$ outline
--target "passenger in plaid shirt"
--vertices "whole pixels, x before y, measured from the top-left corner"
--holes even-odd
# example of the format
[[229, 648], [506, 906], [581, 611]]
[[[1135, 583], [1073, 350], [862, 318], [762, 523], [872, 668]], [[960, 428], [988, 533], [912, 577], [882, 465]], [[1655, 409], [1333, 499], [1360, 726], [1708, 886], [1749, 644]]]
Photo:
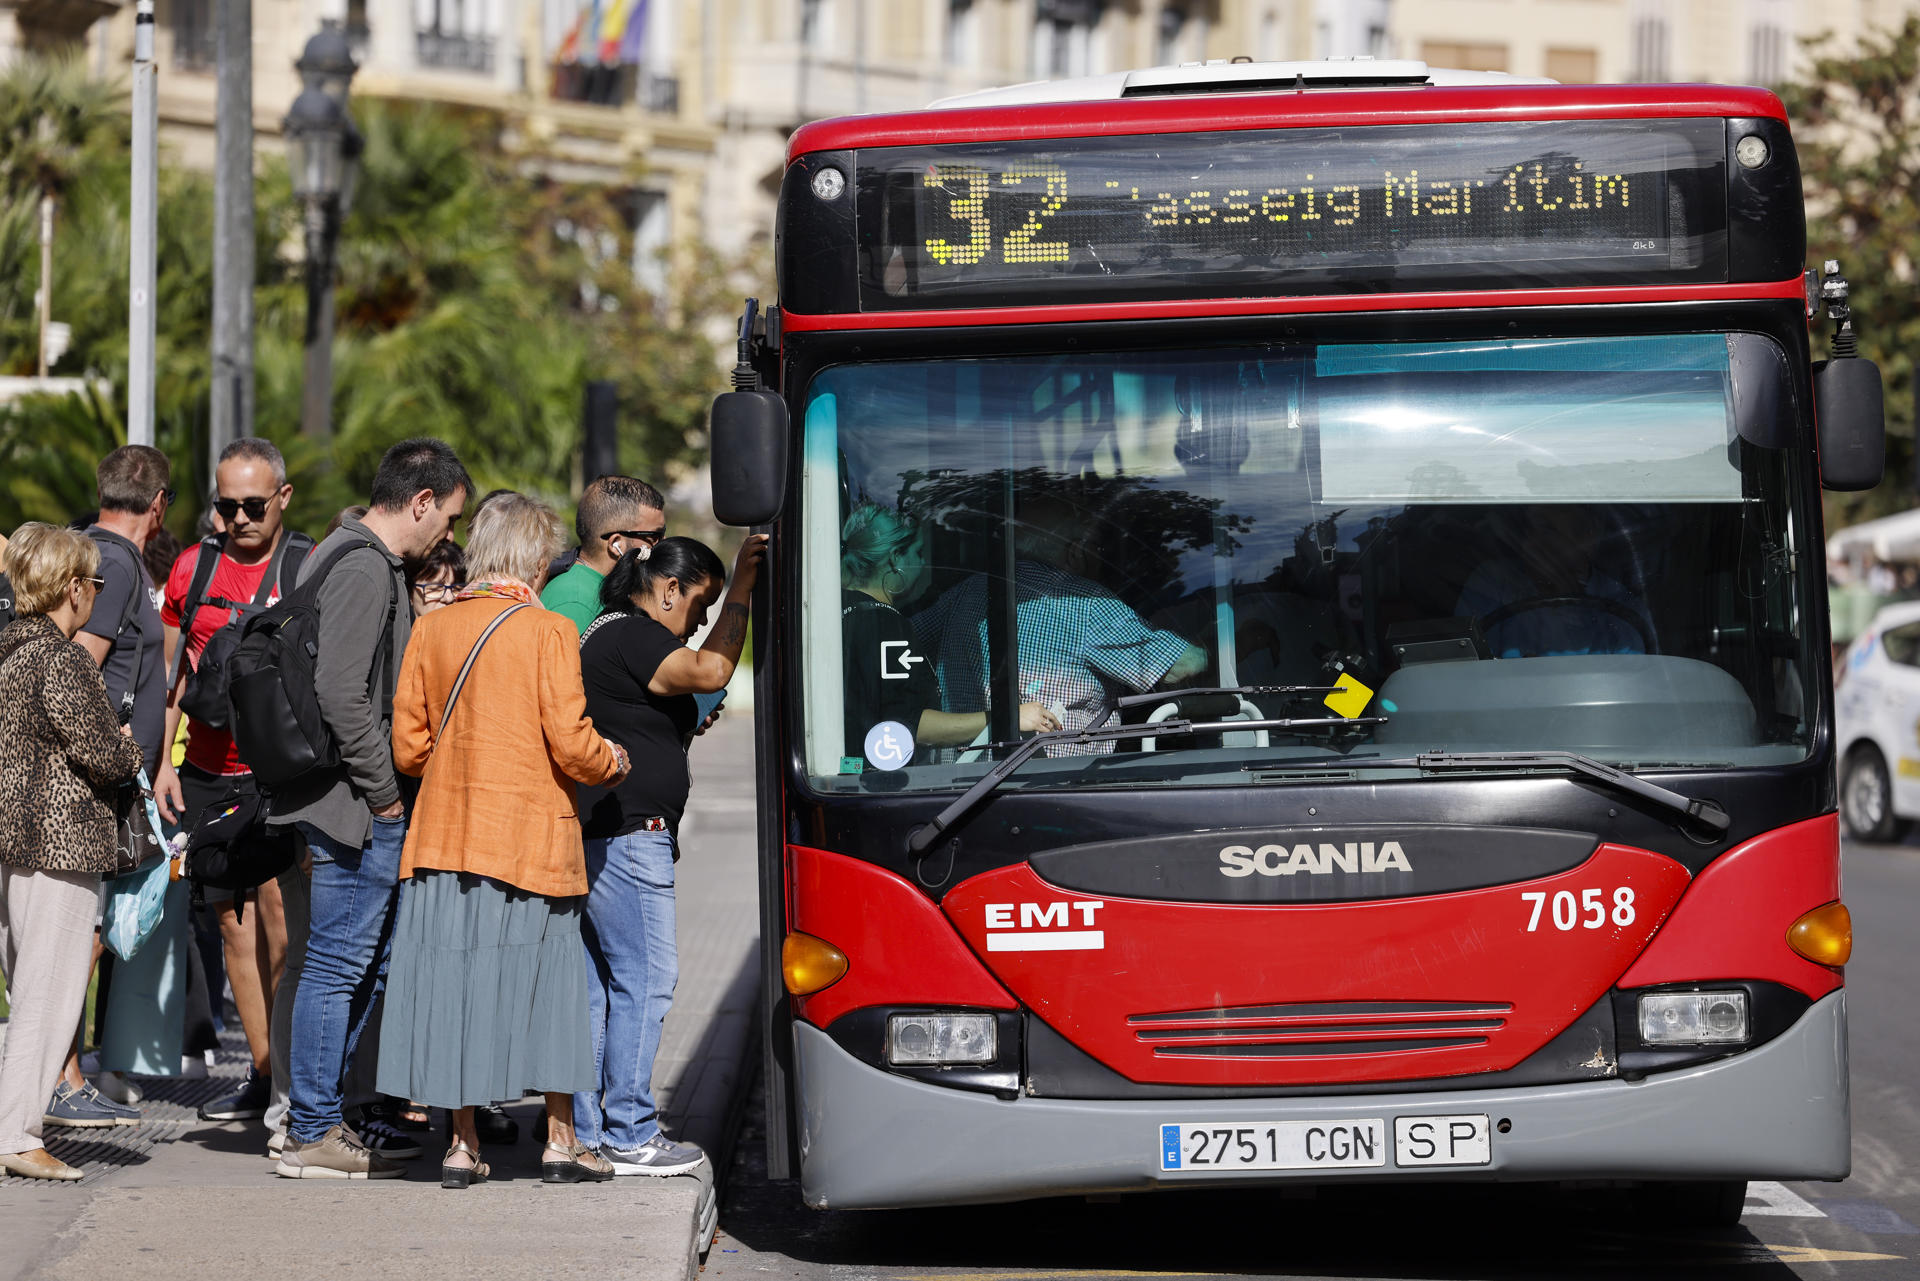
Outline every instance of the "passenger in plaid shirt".
[[[1192, 678], [1207, 666], [1204, 652], [1173, 632], [1153, 629], [1116, 594], [1066, 567], [1076, 561], [1080, 546], [1073, 531], [1079, 515], [1069, 505], [1049, 498], [1035, 500], [1022, 509], [1025, 525], [1017, 537], [1016, 588], [1021, 698], [1051, 707], [1067, 729], [1084, 728], [1106, 702], [1110, 686], [1137, 693]], [[937, 653], [935, 667], [944, 709], [954, 713], [986, 710], [990, 703], [986, 576], [979, 573], [959, 584], [912, 620], [920, 649]], [[1111, 744], [1049, 749], [1052, 755], [1111, 750]]]

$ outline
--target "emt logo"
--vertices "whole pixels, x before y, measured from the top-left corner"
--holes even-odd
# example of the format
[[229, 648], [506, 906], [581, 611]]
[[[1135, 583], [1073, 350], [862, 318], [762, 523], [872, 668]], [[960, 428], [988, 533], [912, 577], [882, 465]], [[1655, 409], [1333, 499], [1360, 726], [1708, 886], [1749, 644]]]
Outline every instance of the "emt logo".
[[1095, 900], [988, 904], [984, 905], [988, 952], [1094, 950], [1105, 950], [1104, 931], [1093, 927], [1104, 902]]

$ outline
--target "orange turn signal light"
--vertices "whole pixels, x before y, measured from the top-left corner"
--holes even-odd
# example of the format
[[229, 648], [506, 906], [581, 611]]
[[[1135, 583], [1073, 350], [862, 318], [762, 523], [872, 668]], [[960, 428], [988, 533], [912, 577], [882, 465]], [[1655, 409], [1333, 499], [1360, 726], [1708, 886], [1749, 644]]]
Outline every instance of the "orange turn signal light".
[[1842, 903], [1835, 901], [1814, 909], [1801, 916], [1789, 929], [1786, 936], [1789, 946], [1799, 955], [1817, 964], [1836, 967], [1845, 965], [1851, 956], [1852, 936], [1850, 911]]
[[784, 983], [790, 993], [797, 996], [809, 995], [829, 987], [847, 973], [850, 964], [847, 956], [831, 943], [806, 933], [792, 932], [787, 935], [782, 945], [782, 970]]

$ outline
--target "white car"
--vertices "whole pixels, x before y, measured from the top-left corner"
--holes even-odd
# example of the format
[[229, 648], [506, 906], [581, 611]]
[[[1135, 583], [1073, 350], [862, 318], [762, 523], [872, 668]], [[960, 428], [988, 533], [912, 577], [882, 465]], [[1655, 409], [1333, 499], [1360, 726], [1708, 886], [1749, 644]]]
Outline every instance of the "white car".
[[1920, 601], [1886, 605], [1847, 650], [1839, 665], [1836, 710], [1839, 771], [1840, 812], [1848, 834], [1859, 840], [1881, 842], [1900, 840], [1920, 813]]

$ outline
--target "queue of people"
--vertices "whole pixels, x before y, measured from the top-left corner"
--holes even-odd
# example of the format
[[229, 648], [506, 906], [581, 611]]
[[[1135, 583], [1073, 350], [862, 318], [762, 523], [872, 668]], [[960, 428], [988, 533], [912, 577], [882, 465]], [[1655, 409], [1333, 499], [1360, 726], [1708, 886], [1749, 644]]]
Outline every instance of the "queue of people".
[[[0, 710], [0, 964], [11, 1009], [0, 1059], [0, 1168], [32, 1178], [82, 1177], [45, 1148], [53, 1130], [139, 1123], [140, 1078], [191, 1070], [211, 1042], [227, 990], [252, 1062], [239, 1090], [200, 1109], [205, 1121], [265, 1121], [276, 1174], [297, 1179], [389, 1179], [424, 1152], [431, 1107], [447, 1112], [441, 1186], [464, 1189], [489, 1177], [484, 1152], [519, 1136], [498, 1105], [537, 1091], [546, 1101], [542, 1180], [562, 1184], [698, 1170], [705, 1155], [661, 1133], [650, 1078], [676, 976], [672, 874], [689, 786], [686, 749], [702, 725], [694, 696], [723, 690], [739, 658], [764, 538], [748, 539], [730, 575], [711, 548], [666, 534], [665, 500], [633, 477], [601, 477], [581, 496], [572, 564], [560, 518], [537, 498], [496, 490], [468, 511], [475, 485], [451, 447], [432, 438], [401, 441], [380, 460], [366, 506], [345, 510], [317, 543], [286, 525], [293, 490], [274, 446], [245, 437], [217, 459], [207, 536], [168, 559], [163, 524], [176, 497], [166, 456], [142, 445], [118, 449], [98, 467], [100, 511], [81, 531], [28, 523], [1, 544]], [[120, 892], [147, 795], [185, 869], [140, 955], [101, 954], [103, 908]], [[264, 680], [293, 716], [319, 724], [326, 749], [289, 767], [282, 744], [261, 745]], [[258, 660], [267, 636], [302, 629], [302, 681]], [[85, 995], [98, 972], [97, 1072], [83, 1061]], [[719, 614], [698, 650], [688, 645], [717, 603]]]

